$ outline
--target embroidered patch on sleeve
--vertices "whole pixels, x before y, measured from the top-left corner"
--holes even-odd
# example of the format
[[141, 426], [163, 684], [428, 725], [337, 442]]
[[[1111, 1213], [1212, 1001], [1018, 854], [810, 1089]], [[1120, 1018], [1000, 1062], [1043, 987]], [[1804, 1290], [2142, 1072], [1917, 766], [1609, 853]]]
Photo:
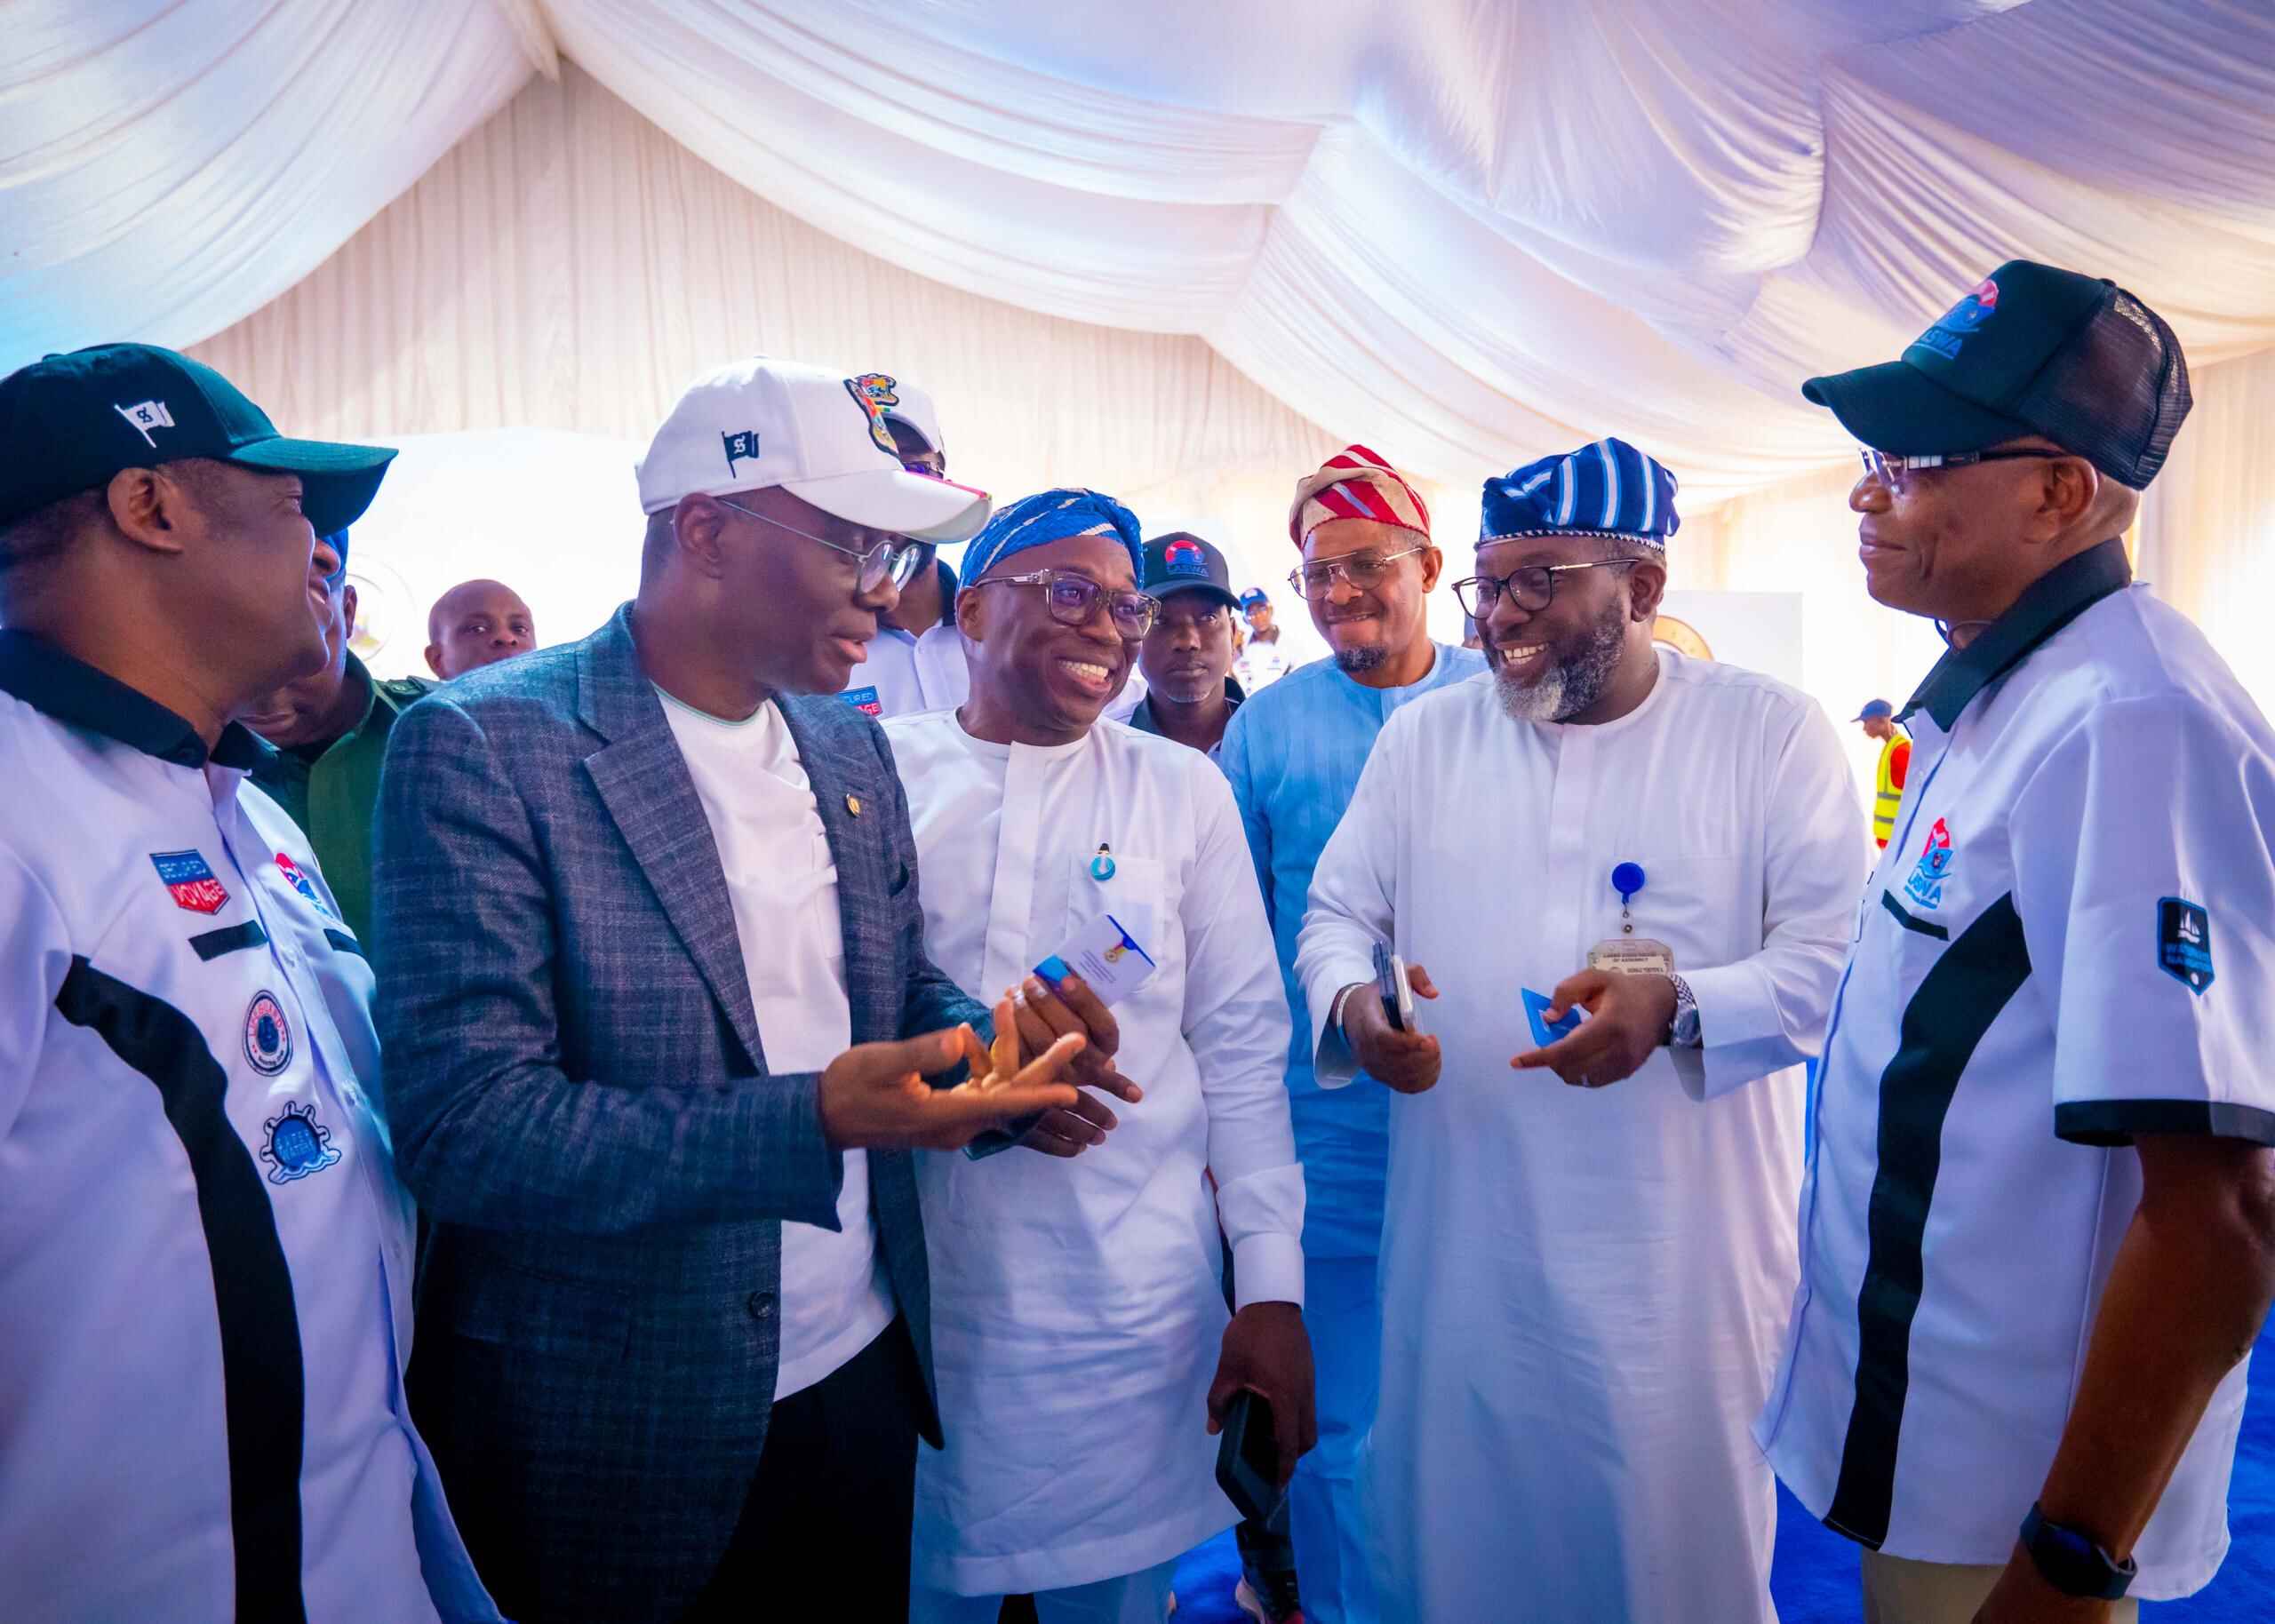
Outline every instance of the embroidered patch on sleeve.
[[2158, 904], [2158, 967], [2199, 996], [2215, 982], [2207, 912], [2203, 906], [2179, 897], [2164, 897]]

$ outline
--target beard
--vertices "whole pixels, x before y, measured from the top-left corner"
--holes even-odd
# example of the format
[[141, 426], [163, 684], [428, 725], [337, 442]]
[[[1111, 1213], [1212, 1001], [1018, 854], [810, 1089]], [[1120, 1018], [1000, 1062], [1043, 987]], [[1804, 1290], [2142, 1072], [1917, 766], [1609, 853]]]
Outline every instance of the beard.
[[1351, 649], [1336, 650], [1333, 657], [1339, 669], [1347, 673], [1355, 674], [1377, 670], [1389, 659], [1389, 650], [1379, 644], [1370, 644]]
[[1593, 706], [1600, 698], [1623, 656], [1628, 611], [1624, 593], [1618, 593], [1581, 639], [1554, 652], [1554, 665], [1529, 684], [1518, 681], [1507, 667], [1497, 661], [1493, 669], [1497, 695], [1505, 712], [1514, 720], [1536, 723], [1559, 723]]

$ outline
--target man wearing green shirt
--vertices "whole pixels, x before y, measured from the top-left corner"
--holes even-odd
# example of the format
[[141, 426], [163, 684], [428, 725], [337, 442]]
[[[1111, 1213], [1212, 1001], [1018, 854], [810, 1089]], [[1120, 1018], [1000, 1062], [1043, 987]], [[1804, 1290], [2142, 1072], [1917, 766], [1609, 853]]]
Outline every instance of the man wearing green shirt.
[[239, 719], [276, 749], [275, 754], [252, 769], [254, 782], [278, 801], [307, 836], [347, 926], [360, 937], [366, 935], [370, 919], [371, 823], [387, 736], [401, 712], [435, 685], [422, 679], [376, 680], [348, 646], [355, 626], [356, 593], [346, 579], [348, 537], [344, 531], [326, 539], [341, 561], [328, 584], [331, 614], [326, 635], [328, 660], [321, 671], [271, 692]]

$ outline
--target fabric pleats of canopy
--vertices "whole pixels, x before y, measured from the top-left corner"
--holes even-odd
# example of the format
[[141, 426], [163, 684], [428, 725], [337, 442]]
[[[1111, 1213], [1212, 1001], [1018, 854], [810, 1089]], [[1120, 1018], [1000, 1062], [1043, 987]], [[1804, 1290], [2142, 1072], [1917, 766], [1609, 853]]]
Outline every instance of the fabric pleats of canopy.
[[939, 398], [957, 463], [1001, 493], [1069, 482], [1115, 490], [1152, 522], [1238, 521], [1263, 573], [1273, 506], [1329, 448], [1361, 439], [1422, 476], [1449, 545], [1465, 540], [1483, 475], [1614, 432], [1653, 452], [1684, 482], [1678, 584], [1830, 593], [1819, 559], [1846, 553], [1845, 435], [1797, 392], [1806, 375], [1884, 358], [2000, 260], [2038, 258], [2115, 278], [2172, 322], [2196, 367], [2199, 410], [2143, 518], [2143, 569], [2223, 636], [2219, 604], [2275, 540], [2267, 403], [2275, 342], [2275, 11], [2259, 0], [1479, 0], [946, 4], [945, 0], [404, 0], [276, 6], [249, 0], [16, 0], [0, 52], [0, 366], [116, 338], [198, 346], [296, 432], [384, 435], [537, 426], [640, 442], [690, 375], [752, 350], [900, 370]]

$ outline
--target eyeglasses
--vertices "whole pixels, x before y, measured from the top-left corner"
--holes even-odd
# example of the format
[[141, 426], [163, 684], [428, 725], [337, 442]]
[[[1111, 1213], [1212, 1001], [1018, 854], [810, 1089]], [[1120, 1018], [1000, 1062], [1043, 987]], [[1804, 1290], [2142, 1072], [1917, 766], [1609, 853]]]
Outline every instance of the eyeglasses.
[[1465, 613], [1480, 625], [1490, 616], [1505, 593], [1513, 596], [1519, 609], [1537, 614], [1552, 604], [1560, 574], [1574, 571], [1628, 567], [1643, 561], [1626, 558], [1569, 564], [1524, 567], [1501, 577], [1481, 575], [1455, 583], [1452, 589]]
[[2032, 449], [1930, 455], [1889, 455], [1871, 448], [1860, 448], [1860, 456], [1865, 473], [1890, 492], [1904, 490], [1908, 473], [1940, 467], [1953, 467], [2011, 459], [2055, 459], [2068, 457], [2071, 453], [2053, 450]]
[[721, 497], [713, 497], [721, 506], [858, 561], [858, 592], [870, 593], [889, 581], [897, 591], [906, 586], [922, 563], [924, 544], [901, 536], [881, 540], [865, 549], [847, 545], [809, 532]]
[[1026, 575], [990, 577], [974, 585], [1011, 585], [1042, 588], [1050, 617], [1060, 624], [1075, 627], [1090, 623], [1103, 601], [1117, 633], [1126, 640], [1142, 640], [1151, 629], [1160, 608], [1159, 601], [1138, 590], [1107, 588], [1082, 576], [1046, 569]]
[[1306, 600], [1327, 598], [1338, 577], [1348, 582], [1354, 590], [1365, 592], [1380, 584], [1393, 561], [1426, 550], [1427, 543], [1387, 554], [1361, 553], [1306, 566], [1289, 573], [1288, 579], [1292, 588]]

